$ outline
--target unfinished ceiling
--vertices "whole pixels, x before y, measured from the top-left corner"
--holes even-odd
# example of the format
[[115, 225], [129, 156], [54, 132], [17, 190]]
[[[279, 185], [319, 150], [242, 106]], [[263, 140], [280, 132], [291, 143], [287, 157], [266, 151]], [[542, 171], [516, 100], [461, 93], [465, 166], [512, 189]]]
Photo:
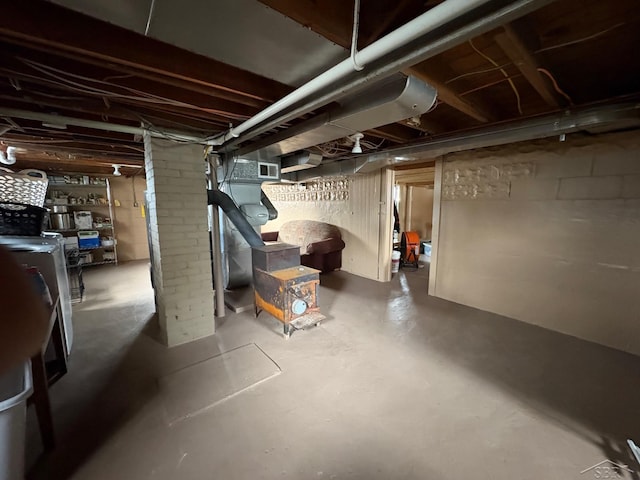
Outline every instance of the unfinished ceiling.
[[[133, 2], [57, 0], [56, 4], [40, 0], [5, 1], [0, 23], [0, 116], [1, 148], [18, 147], [16, 166], [100, 173], [108, 172], [112, 163], [124, 164], [124, 174], [139, 172], [143, 164], [143, 147], [136, 129], [141, 125], [169, 138], [210, 138], [242, 123], [307, 81], [349, 56], [353, 22], [353, 3], [330, 0], [230, 0], [211, 2], [188, 0], [179, 3], [168, 0], [141, 0]], [[438, 102], [428, 113], [367, 131], [362, 145], [367, 153], [430, 140], [484, 126], [503, 125], [533, 117], [589, 105], [638, 100], [640, 92], [640, 57], [634, 50], [640, 42], [637, 1], [565, 0], [547, 3], [529, 13], [403, 69], [403, 73], [417, 77], [438, 88]], [[402, 25], [442, 3], [438, 1], [406, 0], [361, 0], [358, 45], [360, 51]], [[321, 106], [237, 144], [245, 150], [289, 127], [323, 113]], [[352, 157], [350, 140], [344, 138], [311, 148], [328, 162]], [[457, 26], [454, 21], [418, 41], [438, 39]], [[518, 2], [490, 1], [483, 8], [501, 8]], [[367, 76], [369, 65], [359, 75]], [[92, 122], [107, 123], [104, 128]]]

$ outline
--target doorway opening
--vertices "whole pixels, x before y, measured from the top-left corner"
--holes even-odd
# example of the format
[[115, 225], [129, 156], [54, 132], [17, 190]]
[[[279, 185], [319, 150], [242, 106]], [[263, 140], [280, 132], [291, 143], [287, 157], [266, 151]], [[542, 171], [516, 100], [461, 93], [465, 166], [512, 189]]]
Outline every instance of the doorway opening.
[[393, 245], [394, 254], [392, 258], [398, 260], [398, 269], [424, 278], [425, 287], [428, 283], [428, 276], [431, 257], [431, 245], [433, 224], [435, 165], [431, 162], [426, 164], [397, 167], [394, 172], [393, 209], [394, 222]]

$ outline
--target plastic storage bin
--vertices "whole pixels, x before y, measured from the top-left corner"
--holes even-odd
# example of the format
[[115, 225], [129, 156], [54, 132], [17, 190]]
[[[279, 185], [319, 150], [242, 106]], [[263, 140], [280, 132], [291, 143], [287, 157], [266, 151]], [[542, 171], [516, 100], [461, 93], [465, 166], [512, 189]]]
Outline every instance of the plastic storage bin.
[[0, 202], [0, 235], [9, 236], [13, 235], [20, 236], [39, 236], [42, 232], [45, 221], [46, 209], [32, 205], [6, 202]]
[[87, 248], [95, 248], [100, 246], [100, 242], [99, 235], [98, 231], [79, 231], [77, 235], [78, 237], [79, 249]]
[[26, 363], [0, 376], [0, 480], [24, 480], [24, 475], [26, 405], [26, 401], [32, 391], [32, 382], [30, 362]]

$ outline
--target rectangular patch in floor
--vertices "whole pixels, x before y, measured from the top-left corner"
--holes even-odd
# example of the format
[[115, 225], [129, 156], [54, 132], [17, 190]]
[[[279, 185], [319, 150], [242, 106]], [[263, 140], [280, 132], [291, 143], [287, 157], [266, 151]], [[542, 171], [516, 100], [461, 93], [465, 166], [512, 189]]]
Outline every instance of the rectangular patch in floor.
[[198, 414], [221, 403], [254, 386], [279, 374], [281, 371], [277, 364], [272, 360], [255, 344], [249, 344], [226, 352], [201, 362], [187, 367], [159, 379], [159, 384], [169, 425]]

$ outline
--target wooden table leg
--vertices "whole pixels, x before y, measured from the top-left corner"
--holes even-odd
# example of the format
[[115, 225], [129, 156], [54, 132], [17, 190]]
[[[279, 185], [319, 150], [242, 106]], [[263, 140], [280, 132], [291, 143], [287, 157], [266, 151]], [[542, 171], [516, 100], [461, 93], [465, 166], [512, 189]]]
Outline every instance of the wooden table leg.
[[54, 324], [51, 335], [51, 342], [53, 346], [56, 357], [55, 363], [57, 368], [53, 374], [53, 378], [48, 378], [47, 380], [49, 385], [54, 383], [67, 373], [67, 351], [62, 324], [62, 316], [60, 311]]
[[38, 419], [42, 441], [45, 451], [51, 451], [55, 446], [54, 430], [50, 402], [48, 392], [48, 383], [43, 354], [41, 353], [32, 357], [33, 391], [32, 399], [35, 406], [36, 412]]

